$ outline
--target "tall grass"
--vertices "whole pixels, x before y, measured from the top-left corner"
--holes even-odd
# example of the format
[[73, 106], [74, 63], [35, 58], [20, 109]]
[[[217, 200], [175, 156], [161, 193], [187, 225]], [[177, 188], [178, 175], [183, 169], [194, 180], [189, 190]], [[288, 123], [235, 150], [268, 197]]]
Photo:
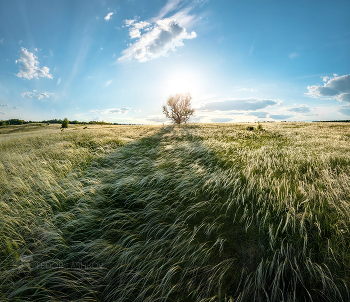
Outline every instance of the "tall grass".
[[246, 126], [238, 124], [220, 125], [194, 125], [183, 127], [104, 127], [60, 133], [53, 135], [33, 135], [21, 140], [7, 140], [1, 146], [1, 162], [2, 196], [0, 212], [1, 251], [0, 296], [2, 300], [18, 301], [349, 301], [350, 196], [349, 192], [350, 130], [348, 124], [266, 123], [263, 131], [246, 131]]

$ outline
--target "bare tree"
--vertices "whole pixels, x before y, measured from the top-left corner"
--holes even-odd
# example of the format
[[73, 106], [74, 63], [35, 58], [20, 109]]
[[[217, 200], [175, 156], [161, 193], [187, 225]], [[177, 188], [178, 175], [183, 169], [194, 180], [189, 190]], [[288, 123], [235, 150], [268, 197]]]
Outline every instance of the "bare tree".
[[185, 94], [179, 93], [169, 97], [165, 106], [163, 106], [163, 113], [176, 124], [186, 123], [193, 114], [195, 110], [191, 107], [191, 102], [192, 96], [188, 93]]

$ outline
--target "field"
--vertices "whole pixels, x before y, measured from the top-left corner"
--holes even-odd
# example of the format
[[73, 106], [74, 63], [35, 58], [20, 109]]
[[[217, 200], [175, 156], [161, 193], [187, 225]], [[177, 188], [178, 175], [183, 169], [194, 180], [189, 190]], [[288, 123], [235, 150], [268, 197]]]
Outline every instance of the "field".
[[257, 124], [190, 124], [183, 126], [87, 126], [73, 125], [61, 132], [58, 125], [28, 125], [0, 127], [0, 301], [272, 301], [350, 301], [350, 124], [346, 123], [263, 123], [263, 130], [247, 131], [246, 127], [250, 125], [256, 128]]

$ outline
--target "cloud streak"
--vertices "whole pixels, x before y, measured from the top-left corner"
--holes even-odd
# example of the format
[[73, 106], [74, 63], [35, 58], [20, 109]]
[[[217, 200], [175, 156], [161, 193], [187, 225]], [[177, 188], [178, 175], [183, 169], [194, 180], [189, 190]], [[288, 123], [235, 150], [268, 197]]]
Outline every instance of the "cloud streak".
[[198, 108], [198, 110], [219, 111], [253, 111], [265, 108], [271, 106], [275, 106], [279, 103], [275, 100], [265, 100], [250, 98], [251, 99], [231, 100], [226, 100], [218, 102], [212, 102], [204, 104], [202, 107]]
[[45, 92], [41, 93], [35, 93], [38, 91], [34, 90], [32, 91], [34, 92], [24, 92], [20, 95], [23, 97], [28, 96], [29, 98], [41, 100], [42, 99], [49, 98], [51, 94], [52, 96], [54, 93]]
[[91, 113], [102, 114], [124, 114], [128, 113], [131, 109], [132, 108], [125, 107], [120, 109], [113, 108], [102, 110], [90, 110]]
[[310, 112], [310, 107], [306, 105], [302, 105], [298, 107], [289, 108], [286, 110], [290, 112], [301, 113], [306, 113]]

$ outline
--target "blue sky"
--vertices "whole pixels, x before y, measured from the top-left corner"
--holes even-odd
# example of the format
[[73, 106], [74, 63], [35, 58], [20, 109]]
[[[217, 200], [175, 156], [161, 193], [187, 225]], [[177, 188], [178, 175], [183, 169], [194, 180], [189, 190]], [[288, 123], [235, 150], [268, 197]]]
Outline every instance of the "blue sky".
[[350, 1], [319, 1], [249, 0], [245, 1], [223, 0], [140, 0], [98, 1], [64, 0], [22, 1], [0, 1], [0, 119], [20, 118], [27, 120], [41, 120], [66, 117], [70, 120], [90, 121], [95, 120], [124, 123], [149, 124], [162, 123], [166, 121], [162, 113], [162, 106], [171, 94], [190, 91], [196, 112], [191, 122], [233, 122], [260, 121], [300, 121], [350, 119]]

